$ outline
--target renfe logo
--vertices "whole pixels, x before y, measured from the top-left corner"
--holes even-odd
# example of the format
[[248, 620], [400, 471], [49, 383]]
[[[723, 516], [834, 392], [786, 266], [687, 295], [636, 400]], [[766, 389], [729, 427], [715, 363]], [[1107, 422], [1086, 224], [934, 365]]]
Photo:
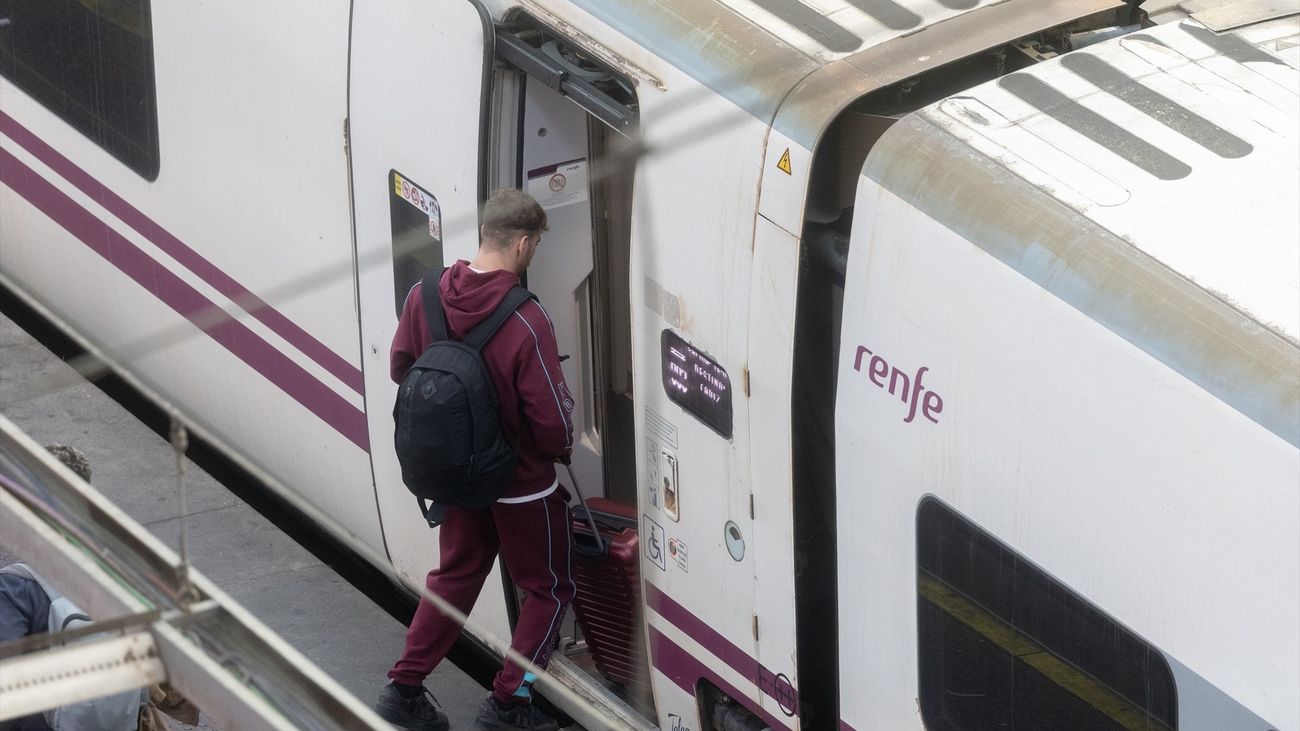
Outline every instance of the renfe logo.
[[892, 395], [898, 395], [903, 403], [908, 404], [908, 412], [903, 421], [908, 424], [915, 418], [919, 403], [923, 417], [934, 423], [938, 423], [937, 415], [943, 411], [943, 398], [934, 391], [925, 392], [923, 400], [921, 396], [923, 391], [922, 378], [929, 368], [925, 366], [920, 367], [910, 381], [907, 374], [890, 364], [881, 356], [875, 354], [865, 346], [859, 345], [856, 352], [854, 363], [854, 370], [862, 372], [864, 356], [871, 356], [867, 362], [867, 378], [873, 384], [882, 389], [887, 389], [884, 379], [888, 377], [887, 391]]

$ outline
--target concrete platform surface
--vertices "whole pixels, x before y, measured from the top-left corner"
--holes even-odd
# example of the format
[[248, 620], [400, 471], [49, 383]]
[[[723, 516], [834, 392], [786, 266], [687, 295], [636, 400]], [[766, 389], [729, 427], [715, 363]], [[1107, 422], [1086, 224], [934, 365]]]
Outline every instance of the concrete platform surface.
[[[365, 703], [372, 702], [402, 647], [406, 628], [218, 483], [191, 463], [187, 469], [187, 514], [185, 518], [192, 564]], [[47, 389], [52, 377], [74, 372], [9, 319], [0, 314], [0, 411], [41, 444], [70, 444], [86, 454], [92, 467], [91, 484], [174, 549], [178, 549], [181, 521], [172, 448], [109, 397], [84, 380], [53, 392]], [[453, 729], [472, 728], [474, 713], [487, 692], [448, 662], [443, 664], [426, 682], [450, 717]], [[0, 566], [19, 560], [0, 546]], [[203, 721], [200, 728], [217, 728], [208, 721]]]

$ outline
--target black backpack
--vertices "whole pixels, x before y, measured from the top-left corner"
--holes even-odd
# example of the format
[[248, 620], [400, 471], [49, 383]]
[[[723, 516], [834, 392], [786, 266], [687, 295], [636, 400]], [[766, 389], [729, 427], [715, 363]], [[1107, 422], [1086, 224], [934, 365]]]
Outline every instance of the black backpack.
[[[490, 316], [473, 328], [463, 342], [450, 339], [439, 294], [440, 271], [430, 270], [422, 281], [422, 299], [432, 341], [403, 378], [394, 409], [395, 447], [405, 485], [419, 500], [421, 510], [432, 526], [441, 520], [439, 505], [482, 507], [493, 504], [507, 488], [514, 471], [515, 453], [500, 429], [497, 392], [479, 351], [521, 304], [535, 296], [518, 284], [512, 288]], [[425, 501], [434, 501], [433, 516]]]

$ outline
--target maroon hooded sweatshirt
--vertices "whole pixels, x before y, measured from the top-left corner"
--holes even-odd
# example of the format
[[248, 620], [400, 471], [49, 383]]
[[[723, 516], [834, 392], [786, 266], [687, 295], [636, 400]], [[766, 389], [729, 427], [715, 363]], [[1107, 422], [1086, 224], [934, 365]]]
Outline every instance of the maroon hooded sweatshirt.
[[[516, 453], [515, 476], [500, 501], [511, 502], [544, 496], [558, 484], [554, 462], [572, 449], [574, 402], [563, 378], [553, 326], [539, 302], [530, 300], [522, 304], [480, 351], [497, 391], [502, 431]], [[439, 289], [450, 337], [461, 341], [473, 327], [490, 315], [519, 278], [509, 271], [474, 272], [465, 260], [458, 261], [443, 274]], [[390, 351], [390, 376], [398, 383], [433, 340], [424, 313], [421, 282], [416, 284], [408, 293]]]

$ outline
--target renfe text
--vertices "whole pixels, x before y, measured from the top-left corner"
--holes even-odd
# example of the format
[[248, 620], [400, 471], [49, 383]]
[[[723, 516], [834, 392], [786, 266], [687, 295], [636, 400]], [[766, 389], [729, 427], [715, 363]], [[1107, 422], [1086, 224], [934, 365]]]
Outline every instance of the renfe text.
[[904, 422], [911, 423], [916, 416], [919, 403], [923, 417], [934, 423], [938, 423], [938, 415], [943, 411], [943, 398], [934, 391], [925, 391], [922, 381], [924, 374], [930, 369], [926, 366], [920, 367], [912, 378], [896, 367], [889, 364], [882, 356], [875, 354], [865, 346], [858, 345], [854, 361], [854, 370], [862, 372], [864, 356], [871, 356], [867, 362], [867, 378], [871, 383], [893, 395], [898, 395], [902, 402], [909, 406]]

